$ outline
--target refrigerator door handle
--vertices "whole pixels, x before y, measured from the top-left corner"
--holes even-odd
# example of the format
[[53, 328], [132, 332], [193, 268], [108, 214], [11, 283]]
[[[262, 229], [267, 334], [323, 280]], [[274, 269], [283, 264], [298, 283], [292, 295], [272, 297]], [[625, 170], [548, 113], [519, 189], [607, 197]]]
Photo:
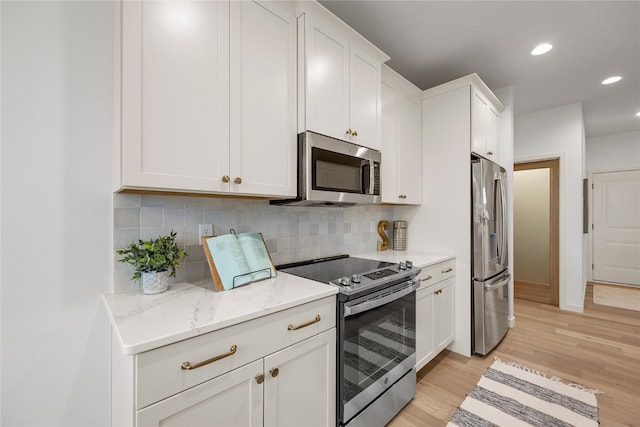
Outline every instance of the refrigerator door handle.
[[509, 273], [505, 276], [503, 276], [502, 280], [501, 280], [496, 283], [492, 284], [488, 283], [485, 283], [484, 286], [485, 291], [491, 291], [499, 288], [504, 286], [509, 283], [510, 277]]
[[506, 240], [507, 233], [506, 208], [506, 191], [505, 186], [503, 180], [503, 174], [499, 174], [497, 180], [499, 184], [500, 190], [500, 201], [501, 213], [500, 217], [501, 227], [501, 237], [498, 250], [501, 265], [506, 266], [508, 261], [506, 258], [507, 251], [505, 250], [507, 243], [507, 238]]

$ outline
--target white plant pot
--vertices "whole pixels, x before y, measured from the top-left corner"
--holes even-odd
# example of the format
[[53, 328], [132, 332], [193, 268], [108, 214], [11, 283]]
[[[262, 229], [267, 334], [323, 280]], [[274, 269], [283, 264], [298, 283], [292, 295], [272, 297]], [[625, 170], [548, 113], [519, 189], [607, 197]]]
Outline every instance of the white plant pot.
[[169, 271], [155, 272], [142, 272], [142, 289], [145, 294], [158, 294], [164, 292], [168, 289]]

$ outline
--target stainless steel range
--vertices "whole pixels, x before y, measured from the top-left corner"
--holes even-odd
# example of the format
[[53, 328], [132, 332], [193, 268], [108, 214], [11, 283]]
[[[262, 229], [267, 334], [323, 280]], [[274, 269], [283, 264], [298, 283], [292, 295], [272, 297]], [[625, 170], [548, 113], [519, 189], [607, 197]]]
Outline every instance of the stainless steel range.
[[280, 271], [338, 286], [337, 342], [337, 426], [381, 426], [387, 423], [408, 403], [415, 397], [416, 378], [415, 367], [415, 291], [419, 285], [416, 277], [421, 271], [409, 262], [393, 263], [343, 256], [307, 261], [279, 266]]

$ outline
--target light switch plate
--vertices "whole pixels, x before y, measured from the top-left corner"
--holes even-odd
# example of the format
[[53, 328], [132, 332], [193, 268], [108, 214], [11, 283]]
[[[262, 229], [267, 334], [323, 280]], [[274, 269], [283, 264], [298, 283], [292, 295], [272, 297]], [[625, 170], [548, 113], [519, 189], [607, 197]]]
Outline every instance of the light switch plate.
[[199, 244], [202, 245], [202, 242], [201, 237], [204, 236], [212, 236], [213, 234], [213, 225], [211, 224], [199, 224]]

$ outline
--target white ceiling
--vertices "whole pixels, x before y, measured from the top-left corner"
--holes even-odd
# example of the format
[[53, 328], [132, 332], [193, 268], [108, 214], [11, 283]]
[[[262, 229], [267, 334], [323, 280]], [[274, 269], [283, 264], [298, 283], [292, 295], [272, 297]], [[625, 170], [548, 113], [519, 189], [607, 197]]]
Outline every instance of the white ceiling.
[[[578, 102], [582, 103], [587, 137], [640, 130], [640, 118], [634, 115], [640, 111], [640, 1], [463, 1], [319, 0], [322, 4], [391, 57], [387, 64], [422, 90], [474, 72], [493, 90], [513, 85], [514, 95], [514, 113], [518, 115]], [[541, 42], [550, 42], [555, 47], [547, 54], [535, 57], [530, 55], [531, 49]], [[616, 84], [605, 86], [600, 82], [611, 75], [619, 75], [624, 78]]]

